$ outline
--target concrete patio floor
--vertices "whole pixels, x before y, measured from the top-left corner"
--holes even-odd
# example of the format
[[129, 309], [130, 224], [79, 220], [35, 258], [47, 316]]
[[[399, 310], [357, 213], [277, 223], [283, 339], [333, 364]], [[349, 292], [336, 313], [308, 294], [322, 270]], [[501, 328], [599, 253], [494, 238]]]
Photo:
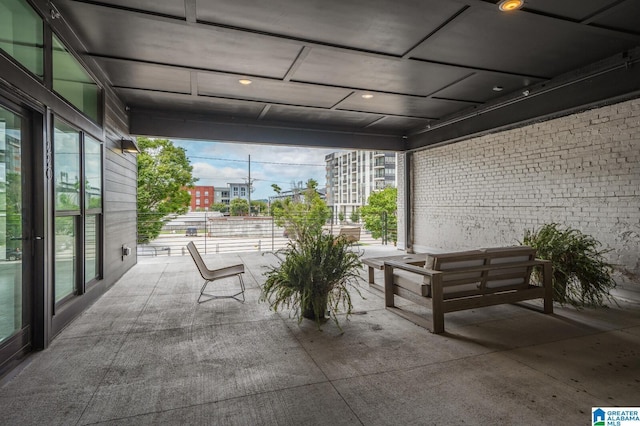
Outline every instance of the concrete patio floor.
[[[545, 315], [535, 310], [542, 305], [536, 302], [485, 308], [445, 315], [446, 335], [435, 335], [385, 310], [382, 294], [361, 283], [362, 297], [354, 296], [355, 313], [349, 321], [342, 321], [343, 333], [330, 322], [319, 332], [314, 324], [270, 311], [267, 303], [258, 303], [264, 270], [277, 259], [271, 254], [238, 253], [204, 256], [211, 268], [242, 260], [246, 266], [247, 301], [243, 304], [233, 300], [218, 300], [198, 305], [196, 301], [202, 280], [189, 257], [144, 258], [90, 308], [61, 333], [47, 350], [36, 353], [0, 383], [0, 423], [10, 425], [83, 425], [87, 424], [136, 425], [180, 424], [243, 425], [379, 425], [540, 424], [591, 425], [591, 406], [640, 406], [640, 303], [622, 298], [609, 309], [579, 311], [556, 306], [554, 315]], [[364, 246], [365, 256], [400, 254], [392, 248]], [[223, 285], [234, 288], [238, 281], [230, 280]]]

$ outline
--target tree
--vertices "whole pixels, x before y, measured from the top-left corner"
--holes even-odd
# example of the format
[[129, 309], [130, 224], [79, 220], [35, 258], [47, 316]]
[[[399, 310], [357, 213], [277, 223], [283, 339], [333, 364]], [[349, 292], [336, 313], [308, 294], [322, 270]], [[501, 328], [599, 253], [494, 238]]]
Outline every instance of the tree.
[[319, 232], [330, 216], [331, 212], [325, 201], [321, 199], [316, 189], [318, 184], [314, 179], [308, 179], [306, 189], [301, 190], [301, 196], [294, 196], [294, 198], [287, 198], [278, 203], [272, 203], [272, 214], [277, 225], [285, 228], [287, 234], [294, 239], [299, 240], [311, 232]]
[[229, 206], [230, 216], [247, 216], [249, 209], [249, 205], [247, 200], [242, 198], [236, 198], [231, 201]]
[[360, 220], [360, 210], [359, 208], [356, 208], [351, 212], [350, 219], [353, 223], [358, 223]]
[[224, 203], [215, 203], [211, 205], [210, 210], [212, 211], [216, 211], [224, 213], [229, 211], [229, 205], [228, 205]]
[[392, 187], [387, 187], [380, 191], [375, 192], [370, 195], [368, 199], [368, 205], [364, 206], [360, 209], [360, 213], [364, 222], [364, 228], [372, 232], [372, 238], [380, 238], [384, 236], [395, 244], [397, 243], [397, 189]]
[[146, 243], [158, 236], [164, 223], [170, 219], [169, 215], [187, 213], [191, 197], [185, 187], [192, 187], [196, 180], [192, 174], [192, 167], [187, 157], [184, 148], [174, 146], [171, 140], [163, 139], [138, 138], [138, 145], [142, 152], [137, 156], [138, 168], [138, 243]]
[[268, 205], [266, 201], [260, 200], [252, 200], [251, 203], [251, 208], [253, 213], [256, 214], [265, 214], [268, 210]]

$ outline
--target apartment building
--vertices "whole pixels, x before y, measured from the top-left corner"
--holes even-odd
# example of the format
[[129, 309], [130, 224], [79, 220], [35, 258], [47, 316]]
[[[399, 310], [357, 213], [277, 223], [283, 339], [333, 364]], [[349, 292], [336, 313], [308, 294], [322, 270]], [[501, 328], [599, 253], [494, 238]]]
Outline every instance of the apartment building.
[[205, 211], [209, 210], [210, 206], [216, 202], [214, 194], [215, 194], [215, 190], [214, 186], [196, 186], [188, 190], [191, 194], [190, 211]]
[[230, 204], [231, 199], [240, 198], [248, 200], [249, 194], [249, 187], [248, 183], [228, 183], [226, 187], [219, 187], [215, 190], [215, 194], [214, 198], [216, 203]]
[[330, 154], [325, 157], [326, 167], [326, 196], [327, 204], [333, 209], [334, 217], [338, 218], [341, 212], [347, 220], [355, 209], [366, 204], [368, 198], [371, 193], [389, 186], [397, 187], [396, 174], [396, 156], [395, 152], [375, 151], [350, 151], [346, 152], [338, 152]]

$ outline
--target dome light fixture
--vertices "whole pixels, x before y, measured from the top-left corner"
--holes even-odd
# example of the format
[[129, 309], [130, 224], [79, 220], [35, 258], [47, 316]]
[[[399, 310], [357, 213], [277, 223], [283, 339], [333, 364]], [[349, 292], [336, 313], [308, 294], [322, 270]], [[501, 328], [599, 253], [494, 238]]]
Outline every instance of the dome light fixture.
[[243, 85], [250, 85], [252, 82], [252, 80], [248, 79], [242, 79], [238, 80], [239, 83]]
[[524, 3], [524, 0], [503, 0], [498, 3], [499, 10], [507, 12], [517, 10], [523, 7]]

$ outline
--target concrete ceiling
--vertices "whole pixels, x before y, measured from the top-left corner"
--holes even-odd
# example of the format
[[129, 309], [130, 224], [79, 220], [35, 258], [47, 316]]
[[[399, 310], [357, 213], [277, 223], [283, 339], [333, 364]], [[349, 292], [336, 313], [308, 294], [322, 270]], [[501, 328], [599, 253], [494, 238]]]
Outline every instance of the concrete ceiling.
[[[53, 5], [81, 42], [80, 54], [103, 69], [111, 85], [130, 110], [131, 133], [199, 139], [404, 150], [446, 142], [568, 112], [639, 93], [640, 2], [636, 0], [527, 0], [522, 10], [508, 13], [499, 11], [495, 1], [467, 0], [250, 0], [52, 0]], [[251, 79], [251, 85], [240, 85], [239, 79]]]

